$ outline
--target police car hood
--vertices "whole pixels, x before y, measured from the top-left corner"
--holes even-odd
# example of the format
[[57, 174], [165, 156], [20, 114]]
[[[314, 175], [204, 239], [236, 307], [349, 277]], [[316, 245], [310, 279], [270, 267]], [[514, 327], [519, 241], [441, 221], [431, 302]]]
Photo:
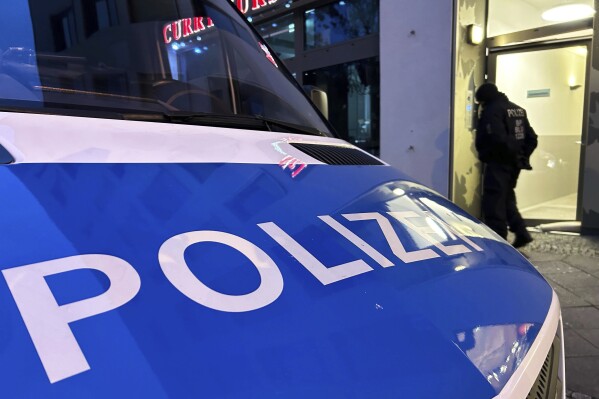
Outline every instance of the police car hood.
[[[98, 121], [102, 128], [50, 117], [22, 119], [7, 115], [0, 126], [0, 143], [17, 155], [17, 164], [0, 166], [0, 266], [4, 278], [0, 285], [0, 336], [2, 396], [58, 398], [79, 397], [463, 397], [490, 398], [500, 394], [533, 345], [547, 317], [552, 300], [552, 289], [523, 257], [483, 225], [444, 198], [386, 165], [328, 165], [298, 150], [293, 144], [310, 142], [325, 151], [347, 145], [332, 139], [196, 127], [170, 127], [149, 123]], [[66, 149], [45, 141], [54, 138], [77, 137], [78, 144], [65, 141]], [[150, 137], [144, 142], [134, 135], [143, 131]]]

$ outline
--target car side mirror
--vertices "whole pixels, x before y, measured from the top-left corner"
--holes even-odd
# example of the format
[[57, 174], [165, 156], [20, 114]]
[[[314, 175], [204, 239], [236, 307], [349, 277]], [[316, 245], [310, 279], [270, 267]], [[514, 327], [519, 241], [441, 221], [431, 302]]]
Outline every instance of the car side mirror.
[[328, 109], [328, 98], [327, 93], [323, 90], [315, 86], [309, 85], [305, 85], [303, 88], [307, 95], [327, 120], [329, 116]]

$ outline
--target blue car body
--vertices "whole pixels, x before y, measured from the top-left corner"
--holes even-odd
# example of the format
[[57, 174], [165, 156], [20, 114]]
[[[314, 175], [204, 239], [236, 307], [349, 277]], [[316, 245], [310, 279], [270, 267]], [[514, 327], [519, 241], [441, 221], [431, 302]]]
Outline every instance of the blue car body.
[[[156, 10], [117, 25], [135, 7], [123, 0], [105, 12], [110, 24], [76, 40], [69, 36], [48, 45], [49, 32], [67, 34], [77, 9], [57, 18], [47, 2], [34, 0], [0, 6], [0, 31], [12, 25], [8, 55], [0, 67], [0, 147], [3, 161], [0, 177], [0, 396], [8, 398], [332, 398], [522, 398], [539, 390], [539, 374], [550, 375], [547, 393], [563, 397], [564, 374], [559, 301], [550, 286], [523, 256], [479, 221], [440, 195], [360, 149], [337, 138], [319, 112], [308, 101], [291, 76], [237, 11], [225, 0], [171, 0], [189, 6], [175, 12], [162, 1]], [[45, 30], [45, 22], [62, 24], [59, 30]]]

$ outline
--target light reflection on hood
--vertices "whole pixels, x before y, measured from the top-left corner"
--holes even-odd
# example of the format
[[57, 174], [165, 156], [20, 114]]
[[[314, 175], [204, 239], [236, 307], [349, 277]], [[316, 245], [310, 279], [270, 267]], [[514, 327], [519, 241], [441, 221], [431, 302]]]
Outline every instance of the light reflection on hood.
[[505, 386], [514, 371], [521, 363], [540, 329], [540, 325], [529, 323], [515, 324], [477, 327], [471, 330], [461, 331], [456, 334], [458, 346], [495, 389], [499, 391]]

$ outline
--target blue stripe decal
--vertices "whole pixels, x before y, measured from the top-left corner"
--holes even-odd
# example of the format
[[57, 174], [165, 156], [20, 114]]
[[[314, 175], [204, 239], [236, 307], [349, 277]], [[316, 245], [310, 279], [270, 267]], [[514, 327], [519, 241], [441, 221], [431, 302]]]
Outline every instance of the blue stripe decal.
[[[200, 164], [20, 164], [0, 167], [0, 355], [0, 395], [13, 398], [200, 397], [356, 397], [493, 397], [500, 391], [526, 353], [545, 318], [551, 302], [551, 288], [520, 254], [447, 200], [412, 182], [391, 167], [311, 165], [295, 177], [275, 165]], [[54, 361], [52, 350], [64, 350], [64, 361]], [[57, 340], [57, 331], [73, 332]]]

